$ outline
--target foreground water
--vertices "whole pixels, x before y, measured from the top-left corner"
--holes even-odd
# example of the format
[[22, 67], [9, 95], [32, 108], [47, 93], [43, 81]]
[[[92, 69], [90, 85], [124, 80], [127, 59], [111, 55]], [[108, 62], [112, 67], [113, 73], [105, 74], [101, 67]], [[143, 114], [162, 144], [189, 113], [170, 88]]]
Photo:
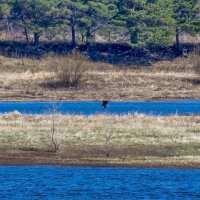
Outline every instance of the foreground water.
[[64, 102], [60, 103], [42, 102], [0, 102], [0, 113], [4, 113], [9, 112], [18, 111], [24, 114], [46, 114], [54, 112], [52, 111], [60, 112], [64, 114], [79, 114], [88, 115], [101, 113], [112, 114], [124, 114], [135, 113], [135, 112], [154, 115], [161, 115], [184, 114], [200, 114], [200, 100], [198, 101], [186, 100], [188, 101], [164, 102], [110, 102], [105, 110], [101, 105], [101, 102]]
[[115, 168], [83, 168], [63, 167], [39, 166], [25, 167], [16, 166], [12, 167], [0, 167], [0, 199], [3, 200], [35, 199], [54, 199], [52, 200], [63, 199], [78, 200], [97, 199], [101, 200], [108, 199], [112, 200], [123, 199], [141, 199], [170, 199], [177, 200], [200, 199], [200, 170], [156, 169], [137, 169]]

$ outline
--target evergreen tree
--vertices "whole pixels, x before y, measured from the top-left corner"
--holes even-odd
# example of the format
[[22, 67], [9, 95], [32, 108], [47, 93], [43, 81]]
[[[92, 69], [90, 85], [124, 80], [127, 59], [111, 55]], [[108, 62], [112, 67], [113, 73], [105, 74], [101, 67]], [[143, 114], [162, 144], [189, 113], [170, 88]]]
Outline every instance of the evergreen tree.
[[194, 34], [195, 33], [199, 31], [200, 31], [200, 12], [199, 14], [200, 8], [198, 4], [198, 0], [174, 0], [174, 19], [176, 20], [176, 24], [175, 28], [176, 32], [176, 46], [179, 51], [180, 47], [180, 33], [183, 31]]
[[139, 33], [139, 39], [138, 43], [140, 43], [144, 44], [148, 46], [167, 46], [173, 44], [173, 39], [174, 31], [173, 27], [174, 23], [173, 14], [173, 4], [172, 0], [147, 0], [145, 7], [144, 6], [144, 11], [138, 12], [138, 17], [136, 13], [136, 15], [139, 22], [141, 18], [143, 27], [141, 28], [140, 24], [137, 23], [136, 27], [139, 27], [141, 31]]
[[111, 23], [112, 25], [112, 21], [113, 17], [117, 14], [117, 10], [116, 1], [114, 0], [103, 0], [105, 1], [97, 0], [84, 0], [84, 5], [88, 6], [84, 16], [84, 17], [80, 26], [85, 32], [86, 37], [86, 41], [88, 45], [94, 40], [94, 34], [95, 32], [103, 27], [110, 26]]
[[3, 15], [9, 15], [10, 11], [10, 9], [9, 0], [8, 2], [4, 0], [0, 0], [0, 19], [4, 18], [3, 17]]
[[172, 44], [174, 36], [176, 35], [176, 45], [178, 50], [180, 33], [183, 31], [193, 34], [200, 31], [200, 18], [198, 0], [61, 0], [0, 0], [0, 25], [9, 20], [23, 29], [26, 36], [27, 44], [29, 41], [29, 34], [34, 34], [34, 39], [35, 45], [38, 45], [40, 36], [45, 32], [53, 33], [56, 34], [67, 27], [70, 27], [71, 33], [71, 43], [75, 48], [77, 41], [77, 35], [80, 33], [84, 41], [88, 44], [94, 41], [96, 32], [106, 35], [110, 42], [112, 31], [116, 31], [116, 25], [121, 30], [129, 34], [130, 42], [133, 46], [157, 46], [161, 45], [166, 46]]
[[19, 26], [23, 28], [26, 35], [27, 42], [29, 41], [28, 37], [28, 33], [29, 31], [34, 34], [34, 41], [35, 45], [39, 45], [39, 39], [44, 30], [50, 28], [48, 27], [56, 26], [55, 19], [57, 18], [58, 12], [57, 8], [56, 7], [56, 1], [52, 0], [14, 0], [12, 4], [11, 15], [12, 20], [13, 20], [17, 21]]
[[115, 21], [119, 26], [123, 26], [127, 28], [129, 32], [131, 44], [136, 45], [144, 46], [153, 45], [168, 45], [172, 43], [173, 26], [172, 26], [174, 22], [172, 17], [173, 15], [173, 7], [172, 0], [131, 0], [127, 1], [119, 1], [118, 5], [119, 9], [119, 14]]
[[67, 24], [70, 26], [71, 30], [71, 35], [72, 39], [71, 40], [72, 46], [76, 47], [76, 38], [77, 28], [80, 24], [85, 12], [87, 8], [86, 5], [84, 5], [82, 0], [63, 0], [63, 1], [59, 3], [59, 8], [61, 13], [62, 19], [67, 20], [63, 22]]
[[8, 0], [9, 1], [1, 0], [0, 1], [0, 29], [2, 29], [3, 23], [3, 21], [8, 20], [8, 15], [9, 17], [11, 7], [10, 6], [10, 1]]

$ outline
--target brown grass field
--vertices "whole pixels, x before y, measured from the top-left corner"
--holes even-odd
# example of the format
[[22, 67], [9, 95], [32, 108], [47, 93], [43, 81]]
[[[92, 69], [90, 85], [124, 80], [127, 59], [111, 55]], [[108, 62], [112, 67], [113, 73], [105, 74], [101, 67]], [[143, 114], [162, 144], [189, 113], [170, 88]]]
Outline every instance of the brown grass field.
[[77, 87], [67, 86], [61, 82], [56, 73], [57, 66], [68, 66], [73, 63], [67, 58], [62, 63], [62, 58], [55, 63], [55, 58], [47, 57], [40, 60], [36, 60], [25, 58], [22, 59], [8, 58], [1, 56], [0, 59], [0, 101], [29, 101], [48, 100], [56, 97], [59, 100], [65, 101], [82, 100], [97, 100], [108, 99], [112, 101], [127, 101], [140, 100], [144, 101], [148, 100], [171, 99], [183, 99], [185, 98], [200, 99], [200, 76], [196, 74], [193, 66], [194, 62], [190, 55], [188, 58], [180, 58], [170, 61], [162, 61], [154, 63], [150, 66], [139, 66], [133, 65], [129, 66], [115, 65], [104, 63], [87, 61], [83, 60], [82, 64], [87, 70], [84, 74], [84, 82], [81, 82]]
[[[160, 117], [141, 115], [136, 114], [123, 116], [106, 115], [88, 116], [74, 116], [52, 115], [40, 116], [24, 115], [16, 112], [9, 114], [0, 115], [0, 165], [33, 164], [44, 164], [100, 166], [116, 166], [139, 167], [194, 168], [200, 168], [200, 116], [175, 116]], [[59, 147], [55, 150], [54, 142]]]

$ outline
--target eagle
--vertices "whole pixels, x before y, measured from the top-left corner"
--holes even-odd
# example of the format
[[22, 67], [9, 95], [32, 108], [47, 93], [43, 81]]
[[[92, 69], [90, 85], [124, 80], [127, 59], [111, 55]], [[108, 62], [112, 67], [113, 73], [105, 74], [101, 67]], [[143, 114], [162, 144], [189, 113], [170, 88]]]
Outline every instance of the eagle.
[[102, 107], [104, 107], [104, 109], [107, 108], [108, 102], [110, 101], [105, 100], [103, 101], [102, 102]]

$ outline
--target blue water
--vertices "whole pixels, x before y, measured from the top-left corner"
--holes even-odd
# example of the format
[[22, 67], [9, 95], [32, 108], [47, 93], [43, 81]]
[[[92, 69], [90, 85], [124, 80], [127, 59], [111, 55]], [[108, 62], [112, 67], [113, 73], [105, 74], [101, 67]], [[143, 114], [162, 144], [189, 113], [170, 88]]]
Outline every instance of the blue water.
[[64, 114], [80, 114], [87, 115], [103, 113], [112, 114], [124, 114], [135, 113], [135, 112], [154, 115], [161, 115], [184, 114], [200, 114], [200, 100], [196, 101], [191, 101], [169, 102], [110, 102], [105, 110], [101, 105], [101, 102], [61, 102], [53, 105], [51, 102], [0, 102], [0, 113], [4, 113], [9, 112], [18, 111], [24, 114], [47, 114], [52, 112], [52, 108], [56, 106], [57, 112]]
[[194, 200], [200, 199], [200, 170], [196, 170], [144, 169], [108, 168], [83, 168], [42, 166], [23, 167], [16, 166], [12, 167], [0, 167], [0, 200], [21, 200], [26, 199], [35, 200], [42, 199], [57, 200], [61, 199], [78, 200], [90, 200], [88, 199], [97, 200], [135, 200], [133, 199], [140, 200], [144, 199], [148, 200], [152, 199], [187, 200]]

